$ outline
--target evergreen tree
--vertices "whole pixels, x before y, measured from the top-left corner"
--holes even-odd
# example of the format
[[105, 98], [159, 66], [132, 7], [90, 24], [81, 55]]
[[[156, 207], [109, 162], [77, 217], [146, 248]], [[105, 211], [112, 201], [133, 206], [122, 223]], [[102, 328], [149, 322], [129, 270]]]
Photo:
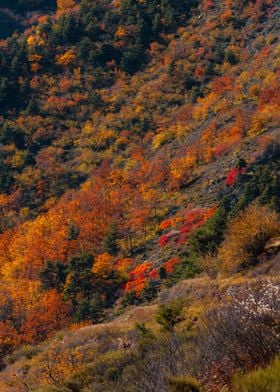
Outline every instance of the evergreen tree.
[[118, 253], [119, 249], [118, 242], [117, 244], [118, 234], [118, 229], [116, 225], [117, 224], [113, 224], [107, 234], [104, 239], [104, 247], [106, 251], [107, 252], [112, 255], [116, 255]]
[[62, 291], [64, 286], [67, 274], [67, 270], [66, 265], [59, 261], [51, 262], [53, 261], [47, 261], [47, 263], [39, 274], [39, 278], [41, 282], [42, 288], [42, 289], [47, 291], [48, 290], [55, 289], [58, 291]]

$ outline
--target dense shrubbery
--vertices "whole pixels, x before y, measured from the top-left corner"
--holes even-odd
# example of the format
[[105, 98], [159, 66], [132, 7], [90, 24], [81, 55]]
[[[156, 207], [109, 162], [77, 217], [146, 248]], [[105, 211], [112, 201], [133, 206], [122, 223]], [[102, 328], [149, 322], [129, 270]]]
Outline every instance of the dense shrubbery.
[[266, 365], [279, 352], [280, 342], [278, 333], [278, 329], [280, 317], [279, 298], [279, 283], [271, 281], [261, 281], [253, 285], [246, 287], [228, 289], [228, 304], [226, 303], [209, 311], [206, 315], [202, 325], [201, 331], [198, 335], [196, 344], [199, 349], [198, 357], [201, 368], [201, 377], [214, 383], [214, 378], [222, 384], [229, 383], [230, 377], [238, 370], [247, 371], [258, 366]]

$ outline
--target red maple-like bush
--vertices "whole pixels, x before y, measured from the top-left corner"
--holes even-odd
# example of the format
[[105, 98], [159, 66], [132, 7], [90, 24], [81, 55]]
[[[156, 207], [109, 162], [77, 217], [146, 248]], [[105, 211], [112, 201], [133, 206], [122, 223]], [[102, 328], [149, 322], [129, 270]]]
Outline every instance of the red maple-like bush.
[[225, 182], [227, 186], [232, 186], [237, 180], [240, 174], [242, 174], [244, 172], [244, 168], [239, 168], [241, 169], [235, 168], [233, 168], [228, 174]]

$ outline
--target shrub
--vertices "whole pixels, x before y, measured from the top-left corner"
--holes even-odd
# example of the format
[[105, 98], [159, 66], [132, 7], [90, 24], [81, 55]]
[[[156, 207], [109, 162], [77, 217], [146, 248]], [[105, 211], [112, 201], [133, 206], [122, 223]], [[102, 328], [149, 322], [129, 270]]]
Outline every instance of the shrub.
[[169, 392], [199, 392], [200, 388], [198, 383], [195, 379], [188, 377], [171, 377], [168, 379], [169, 385]]
[[4, 360], [5, 365], [9, 365], [14, 363], [24, 358], [29, 359], [30, 359], [35, 356], [40, 352], [40, 350], [38, 346], [24, 345], [26, 346], [22, 346], [19, 350], [17, 350], [10, 354], [5, 357]]
[[225, 182], [227, 186], [231, 186], [235, 184], [239, 176], [243, 173], [243, 169], [239, 169], [235, 167], [234, 167], [228, 174]]
[[98, 357], [92, 364], [74, 374], [65, 382], [65, 386], [71, 391], [79, 391], [86, 387], [90, 390], [99, 391], [105, 390], [108, 391], [114, 390], [114, 384], [116, 384], [120, 381], [123, 372], [127, 366], [131, 363], [133, 359], [131, 355], [128, 351], [112, 351]]
[[164, 304], [160, 305], [159, 310], [157, 315], [157, 319], [158, 323], [162, 326], [165, 331], [172, 332], [174, 329], [175, 325], [182, 321], [184, 319], [182, 315], [183, 307], [183, 303], [179, 299], [168, 304]]
[[119, 390], [130, 392], [149, 392], [153, 391], [168, 392], [169, 388], [168, 381], [169, 376], [172, 375], [184, 374], [187, 364], [185, 341], [182, 337], [175, 334], [165, 334], [154, 340], [146, 336], [144, 345], [138, 346], [138, 352], [134, 360], [124, 373], [124, 376], [122, 380], [123, 389]]
[[277, 213], [264, 206], [263, 207], [253, 204], [239, 214], [232, 222], [225, 240], [218, 251], [218, 258], [222, 264], [222, 269], [229, 271], [239, 271], [251, 265], [257, 261], [257, 256], [262, 253], [267, 242], [267, 241], [275, 236], [280, 232], [279, 217]]
[[210, 310], [205, 316], [201, 325], [196, 342], [198, 353], [198, 362], [196, 367], [199, 371], [202, 378], [207, 382], [215, 379], [215, 382], [220, 385], [230, 382], [231, 376], [239, 370], [245, 371], [249, 371], [257, 366], [265, 366], [278, 354], [280, 347], [279, 329], [280, 317], [279, 282], [264, 281], [260, 282], [240, 288], [229, 288], [227, 293], [229, 297], [227, 301], [222, 305]]

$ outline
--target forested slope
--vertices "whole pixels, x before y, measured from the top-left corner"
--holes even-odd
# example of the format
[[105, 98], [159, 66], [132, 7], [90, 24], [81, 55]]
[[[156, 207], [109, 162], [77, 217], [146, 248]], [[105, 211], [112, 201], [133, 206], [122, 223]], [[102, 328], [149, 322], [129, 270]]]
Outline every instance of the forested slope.
[[[192, 279], [203, 272], [216, 279], [246, 277], [255, 267], [267, 285], [268, 268], [279, 249], [280, 176], [279, 113], [280, 100], [279, 59], [279, 2], [271, 0], [244, 1], [176, 0], [129, 1], [90, 0], [27, 1], [12, 2], [0, 1], [0, 39], [0, 164], [0, 325], [1, 367], [5, 367], [12, 352], [26, 345], [39, 345], [63, 329], [104, 322], [130, 306], [156, 301], [163, 292], [184, 279]], [[229, 384], [231, 375], [239, 369], [248, 370], [267, 363], [278, 352], [272, 351], [268, 358], [262, 358], [237, 359], [228, 375], [220, 380]], [[217, 373], [224, 373], [214, 367], [223, 360], [219, 356], [208, 360], [216, 365], [206, 371], [208, 379], [200, 381], [209, 386]], [[206, 303], [200, 304], [204, 312], [209, 305], [223, 306], [224, 295], [218, 305], [210, 295]], [[57, 384], [64, 382], [71, 372], [69, 368]], [[272, 325], [279, 321], [275, 312]], [[42, 384], [56, 381], [47, 379]], [[176, 369], [174, 376], [183, 370]]]

